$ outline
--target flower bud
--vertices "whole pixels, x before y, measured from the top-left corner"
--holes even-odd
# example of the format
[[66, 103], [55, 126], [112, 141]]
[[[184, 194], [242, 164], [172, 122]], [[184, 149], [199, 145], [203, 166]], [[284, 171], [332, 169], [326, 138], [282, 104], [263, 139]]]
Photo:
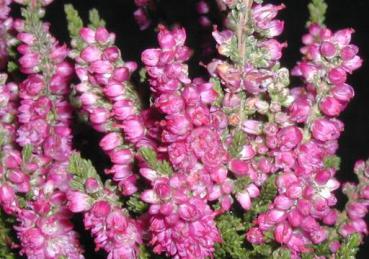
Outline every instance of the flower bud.
[[80, 35], [81, 37], [86, 43], [91, 44], [95, 43], [95, 31], [89, 28], [85, 27], [80, 30]]
[[345, 106], [344, 104], [338, 101], [338, 100], [331, 96], [327, 96], [329, 97], [325, 97], [320, 103], [320, 108], [323, 113], [328, 116], [338, 116], [344, 108]]
[[82, 50], [80, 55], [83, 60], [90, 63], [95, 61], [100, 60], [101, 56], [101, 52], [99, 48], [93, 45], [89, 45], [91, 46], [88, 46], [84, 49]]
[[161, 50], [159, 49], [147, 49], [142, 53], [141, 58], [142, 62], [147, 66], [155, 66], [158, 64], [160, 55], [161, 54]]
[[332, 93], [335, 98], [340, 101], [345, 103], [346, 102], [350, 101], [354, 96], [355, 94], [353, 89], [350, 85], [346, 84], [343, 84], [336, 86], [332, 89]]
[[145, 129], [143, 124], [141, 120], [137, 117], [133, 117], [123, 122], [123, 128], [125, 135], [126, 138], [130, 141], [134, 143], [138, 141], [143, 137], [145, 133]]
[[93, 206], [91, 211], [94, 215], [95, 217], [100, 218], [106, 218], [110, 212], [111, 211], [111, 207], [109, 203], [106, 201], [97, 201]]
[[328, 41], [324, 41], [326, 42], [321, 43], [320, 50], [321, 53], [324, 57], [329, 58], [333, 58], [336, 54], [337, 53], [336, 48], [334, 44]]
[[85, 186], [86, 192], [90, 194], [95, 193], [100, 190], [101, 187], [97, 181], [97, 180], [91, 177], [86, 179]]
[[67, 194], [68, 203], [68, 207], [72, 212], [77, 213], [89, 210], [91, 207], [91, 203], [90, 205], [91, 200], [90, 196], [87, 195], [87, 194], [77, 191], [69, 191]]
[[249, 194], [247, 190], [244, 190], [244, 191], [237, 193], [236, 196], [237, 201], [238, 201], [244, 210], [249, 210], [251, 207], [251, 199]]
[[247, 133], [254, 135], [258, 135], [262, 133], [262, 129], [263, 125], [262, 122], [254, 120], [247, 120], [243, 122], [242, 127], [243, 131], [245, 131]]
[[339, 68], [334, 68], [330, 70], [328, 74], [328, 78], [332, 84], [339, 85], [345, 83], [346, 79], [347, 81], [347, 76], [345, 71], [343, 69]]
[[292, 230], [288, 223], [287, 223], [284, 222], [277, 225], [274, 231], [274, 236], [276, 241], [282, 244], [283, 244], [287, 243], [290, 239], [292, 235]]
[[160, 200], [157, 194], [152, 190], [148, 190], [144, 191], [141, 195], [141, 198], [144, 202], [152, 204], [158, 203]]
[[125, 165], [131, 163], [133, 158], [132, 152], [128, 149], [123, 149], [121, 150], [114, 150], [109, 153], [111, 160], [114, 164], [118, 164]]
[[340, 130], [337, 125], [333, 121], [325, 119], [318, 119], [313, 122], [311, 129], [314, 138], [321, 141], [325, 141], [334, 140], [338, 138], [340, 134]]
[[246, 232], [246, 237], [249, 242], [253, 244], [262, 244], [264, 241], [264, 236], [262, 232], [261, 232], [259, 228], [253, 227], [252, 228], [251, 227], [247, 233]]
[[111, 132], [106, 135], [101, 139], [99, 144], [101, 148], [105, 151], [109, 151], [114, 149], [122, 144], [123, 144], [123, 140], [120, 134], [116, 132]]

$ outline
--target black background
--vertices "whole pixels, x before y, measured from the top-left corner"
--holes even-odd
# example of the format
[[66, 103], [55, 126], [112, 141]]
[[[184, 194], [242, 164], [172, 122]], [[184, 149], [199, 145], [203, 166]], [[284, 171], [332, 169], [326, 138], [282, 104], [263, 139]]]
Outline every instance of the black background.
[[[368, 17], [369, 1], [361, 0], [328, 0], [328, 10], [326, 23], [329, 28], [335, 30], [351, 26], [356, 32], [353, 38], [353, 42], [360, 47], [360, 54], [364, 61], [363, 67], [349, 78], [349, 83], [353, 85], [356, 91], [356, 96], [347, 109], [340, 118], [345, 122], [346, 127], [340, 141], [339, 154], [342, 158], [341, 170], [337, 177], [343, 181], [355, 181], [352, 171], [353, 165], [356, 160], [369, 158], [369, 39], [369, 21]], [[97, 8], [107, 23], [107, 28], [117, 34], [117, 44], [121, 49], [125, 60], [139, 60], [141, 51], [146, 48], [156, 46], [156, 40], [155, 33], [152, 27], [145, 31], [139, 31], [138, 27], [134, 21], [132, 14], [135, 9], [132, 0], [78, 0], [68, 1], [57, 0], [47, 9], [47, 19], [52, 23], [52, 31], [61, 42], [68, 42], [66, 22], [63, 7], [64, 3], [72, 3], [86, 21], [89, 8]], [[177, 22], [187, 29], [188, 37], [188, 45], [195, 50], [194, 56], [191, 62], [192, 67], [190, 71], [194, 76], [204, 71], [198, 65], [201, 58], [197, 50], [204, 33], [199, 27], [197, 23], [198, 16], [194, 8], [196, 0], [161, 0], [158, 15], [160, 19], [170, 25]], [[300, 59], [299, 49], [301, 45], [301, 37], [305, 32], [305, 23], [308, 17], [307, 5], [309, 0], [288, 0], [286, 1], [269, 1], [275, 3], [284, 3], [287, 8], [281, 12], [280, 17], [286, 21], [284, 34], [280, 39], [288, 42], [289, 47], [284, 51], [283, 65], [292, 68], [296, 61]], [[98, 168], [103, 168], [106, 163], [106, 158], [93, 146], [97, 147], [98, 135], [88, 128], [80, 128], [76, 133], [76, 148], [82, 150], [85, 156], [92, 158]], [[88, 233], [80, 235], [86, 239], [83, 243], [88, 244], [86, 258], [104, 258], [102, 253], [95, 254], [91, 246], [93, 241], [87, 237]], [[368, 238], [364, 244], [357, 258], [365, 258], [365, 251], [369, 250]], [[211, 16], [215, 24], [220, 22], [219, 17], [215, 11]], [[77, 223], [81, 224], [80, 219], [76, 219]], [[145, 91], [141, 85], [140, 91]]]

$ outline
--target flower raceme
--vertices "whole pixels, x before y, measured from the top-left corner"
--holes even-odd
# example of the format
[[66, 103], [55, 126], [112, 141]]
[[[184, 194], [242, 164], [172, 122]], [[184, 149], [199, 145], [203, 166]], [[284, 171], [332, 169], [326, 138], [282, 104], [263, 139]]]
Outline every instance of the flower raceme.
[[[337, 156], [338, 140], [345, 127], [339, 117], [356, 93], [347, 82], [348, 76], [362, 65], [358, 47], [351, 43], [352, 29], [345, 29], [334, 32], [321, 23], [311, 20], [307, 34], [303, 36], [302, 58], [292, 70], [279, 64], [287, 44], [276, 39], [284, 30], [284, 22], [276, 17], [285, 6], [246, 0], [217, 0], [217, 7], [227, 16], [223, 25], [212, 26], [212, 11], [216, 6], [202, 0], [195, 5], [204, 39], [212, 37], [216, 46], [206, 41], [201, 46], [206, 63], [207, 74], [194, 78], [190, 75], [188, 62], [193, 52], [186, 44], [187, 38], [186, 30], [179, 26], [158, 25], [157, 46], [143, 51], [140, 58], [144, 66], [140, 71], [142, 82], [150, 91], [150, 102], [142, 101], [135, 88], [135, 74], [141, 63], [123, 60], [121, 51], [115, 44], [115, 34], [107, 30], [95, 11], [91, 12], [89, 25], [85, 26], [72, 7], [66, 7], [72, 41], [70, 50], [65, 44], [61, 44], [49, 33], [49, 25], [42, 22], [45, 7], [53, 1], [15, 1], [23, 6], [23, 20], [9, 17], [10, 1], [0, 1], [0, 69], [4, 68], [8, 59], [15, 59], [7, 47], [16, 47], [18, 70], [23, 76], [0, 74], [0, 205], [5, 212], [17, 220], [14, 229], [18, 238], [20, 253], [28, 258], [85, 258], [70, 217], [74, 214], [82, 214], [84, 227], [93, 237], [96, 250], [103, 249], [109, 259], [149, 258], [155, 254], [178, 259], [211, 258], [274, 257], [283, 253], [286, 258], [300, 258], [311, 252], [320, 258], [351, 258], [368, 230], [365, 218], [369, 209], [369, 162], [357, 161], [354, 170], [359, 183], [340, 183], [337, 179], [339, 160]], [[72, 151], [72, 117], [74, 112], [100, 134], [99, 147], [109, 160], [103, 179], [88, 160]], [[153, 17], [160, 3], [148, 0], [135, 0], [137, 8], [133, 15], [141, 31], [152, 27]], [[337, 209], [338, 198], [334, 192], [340, 188], [349, 199], [343, 211]], [[290, 74], [300, 79], [300, 86], [290, 87]], [[323, 0], [316, 0], [311, 5], [323, 4]], [[7, 77], [14, 79], [15, 83], [7, 82]], [[70, 83], [75, 73], [76, 84]]]

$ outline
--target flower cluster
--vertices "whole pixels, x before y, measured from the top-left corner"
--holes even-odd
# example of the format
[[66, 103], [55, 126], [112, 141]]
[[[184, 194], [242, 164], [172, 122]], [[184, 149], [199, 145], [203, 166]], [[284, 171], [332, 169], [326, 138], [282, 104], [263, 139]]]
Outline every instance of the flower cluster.
[[84, 112], [88, 114], [89, 120], [94, 129], [105, 134], [100, 142], [100, 146], [109, 156], [113, 164], [112, 168], [106, 171], [107, 174], [112, 174], [115, 181], [117, 181], [124, 195], [130, 195], [136, 192], [135, 177], [132, 173], [132, 166], [134, 153], [130, 147], [124, 144], [124, 139], [131, 143], [139, 145], [144, 136], [144, 127], [142, 118], [137, 116], [138, 104], [138, 99], [134, 94], [128, 81], [131, 73], [135, 70], [137, 65], [133, 62], [123, 63], [119, 49], [113, 45], [115, 36], [104, 28], [100, 27], [95, 30], [90, 28], [83, 28], [79, 33], [84, 45], [76, 59], [77, 63], [75, 69], [81, 83], [76, 86], [76, 90], [80, 94], [79, 98]]
[[94, 239], [97, 250], [104, 249], [108, 254], [108, 259], [125, 259], [136, 258], [138, 253], [138, 244], [142, 243], [142, 232], [139, 222], [131, 218], [125, 209], [122, 209], [122, 205], [115, 189], [108, 185], [104, 185], [94, 169], [89, 163], [81, 159], [79, 155], [73, 153], [70, 163], [69, 170], [75, 174], [75, 177], [71, 184], [73, 190], [71, 190], [67, 193], [68, 205], [69, 210], [74, 213], [84, 212], [84, 216], [83, 220], [85, 228], [90, 231]]
[[5, 0], [0, 3], [0, 56], [0, 68], [2, 71], [5, 67], [7, 63], [8, 57], [8, 47], [9, 43], [8, 42], [8, 38], [7, 34], [12, 25], [12, 19], [9, 17], [10, 7], [9, 7], [11, 0]]
[[368, 235], [368, 228], [367, 224], [364, 219], [368, 212], [369, 206], [369, 170], [368, 161], [366, 162], [361, 160], [356, 162], [354, 170], [359, 179], [359, 184], [347, 183], [343, 186], [343, 190], [348, 197], [349, 197], [349, 201], [346, 205], [347, 216], [346, 219], [340, 227], [339, 231], [341, 235], [346, 236], [350, 235], [354, 233], [359, 233], [363, 235]]
[[[27, 77], [18, 87], [13, 84], [7, 84], [4, 88], [4, 102], [13, 101], [3, 110], [9, 113], [4, 115], [4, 122], [8, 123], [13, 120], [14, 126], [3, 126], [8, 132], [7, 136], [11, 145], [3, 147], [4, 158], [3, 177], [5, 181], [1, 185], [3, 195], [2, 200], [3, 206], [6, 211], [14, 215], [19, 223], [15, 228], [21, 244], [21, 252], [29, 258], [52, 258], [64, 256], [71, 258], [83, 258], [82, 251], [70, 220], [71, 213], [65, 208], [66, 200], [65, 192], [69, 189], [70, 176], [67, 171], [67, 166], [71, 150], [71, 134], [70, 123], [72, 111], [66, 99], [69, 89], [69, 81], [73, 73], [71, 65], [64, 60], [68, 53], [66, 46], [60, 44], [48, 33], [48, 26], [40, 21], [42, 13], [29, 17], [36, 7], [31, 4], [23, 9], [25, 20], [14, 20], [14, 26], [20, 43], [17, 48], [21, 56], [19, 60], [20, 69]], [[21, 197], [26, 194], [26, 199]]]
[[[142, 59], [146, 67], [149, 78], [150, 85], [155, 97], [153, 105], [162, 113], [160, 136], [161, 144], [159, 153], [163, 157], [169, 159], [175, 171], [173, 176], [168, 178], [155, 177], [156, 172], [151, 169], [141, 169], [142, 173], [150, 180], [154, 190], [144, 192], [142, 197], [144, 201], [155, 204], [150, 206], [150, 230], [152, 237], [151, 242], [154, 246], [154, 251], [159, 253], [164, 251], [169, 255], [180, 258], [204, 258], [210, 255], [213, 250], [213, 244], [220, 241], [219, 236], [213, 220], [215, 213], [206, 205], [206, 200], [215, 200], [222, 197], [220, 190], [216, 191], [217, 179], [227, 173], [224, 164], [228, 158], [220, 136], [227, 124], [225, 115], [218, 109], [211, 109], [210, 104], [216, 100], [217, 94], [211, 83], [206, 82], [199, 78], [193, 80], [189, 80], [187, 67], [183, 62], [187, 61], [190, 55], [189, 49], [184, 45], [186, 37], [184, 29], [175, 29], [171, 32], [162, 26], [157, 38], [161, 49], [148, 49], [143, 52]], [[206, 236], [206, 241], [202, 238]]]
[[[277, 134], [277, 141], [281, 141], [282, 145], [274, 153], [276, 166], [284, 172], [279, 175], [277, 180], [278, 194], [269, 210], [258, 217], [257, 222], [257, 228], [251, 229], [248, 236], [250, 242], [262, 242], [262, 232], [273, 230], [276, 241], [287, 246], [294, 253], [308, 252], [310, 244], [320, 244], [328, 238], [327, 226], [336, 224], [338, 214], [336, 210], [332, 208], [338, 202], [333, 192], [341, 186], [335, 177], [336, 169], [327, 163], [334, 158], [338, 145], [337, 140], [343, 130], [343, 123], [335, 118], [340, 114], [354, 94], [352, 87], [345, 83], [347, 74], [360, 67], [361, 61], [357, 55], [357, 47], [350, 44], [352, 30], [346, 29], [333, 33], [328, 29], [313, 23], [309, 28], [309, 34], [304, 36], [303, 41], [305, 45], [301, 50], [305, 59], [297, 64], [292, 73], [303, 78], [306, 86], [291, 89], [291, 93], [294, 97], [294, 101], [289, 108], [289, 120], [297, 126], [289, 126], [280, 130]], [[298, 127], [302, 123], [305, 127]]]
[[[120, 50], [115, 44], [115, 34], [108, 31], [96, 10], [90, 11], [90, 23], [86, 26], [71, 5], [66, 6], [72, 49], [58, 42], [49, 32], [49, 24], [43, 23], [44, 9], [52, 0], [13, 1], [23, 5], [21, 19], [8, 18], [10, 0], [0, 1], [0, 57], [5, 66], [9, 46], [15, 44], [19, 55], [9, 75], [0, 74], [0, 204], [2, 209], [18, 223], [13, 226], [19, 242], [19, 253], [33, 259], [65, 258], [80, 259], [84, 256], [71, 220], [74, 214], [81, 213], [84, 227], [92, 235], [96, 250], [104, 249], [109, 259], [150, 258], [159, 255], [180, 259], [281, 257], [298, 259], [311, 252], [318, 258], [352, 258], [364, 236], [369, 234], [365, 218], [369, 210], [369, 162], [358, 161], [354, 169], [359, 182], [342, 184], [335, 178], [339, 169], [338, 140], [345, 126], [338, 118], [354, 96], [354, 89], [347, 82], [347, 77], [362, 65], [357, 46], [351, 43], [352, 28], [332, 32], [323, 23], [326, 6], [323, 0], [314, 0], [309, 6], [311, 14], [307, 35], [303, 36], [302, 59], [291, 71], [301, 81], [301, 85], [290, 89], [290, 71], [279, 62], [286, 44], [275, 39], [283, 32], [284, 22], [276, 18], [285, 5], [262, 4], [262, 0], [217, 0], [218, 12], [227, 15], [223, 25], [212, 25], [212, 9], [216, 7], [206, 0], [197, 1], [195, 5], [204, 38], [214, 37], [217, 54], [211, 52], [213, 43], [205, 40], [206, 58], [213, 58], [205, 66], [205, 76], [192, 78], [187, 64], [193, 52], [186, 44], [187, 36], [184, 27], [159, 25], [157, 37], [158, 47], [144, 50], [141, 55], [140, 83], [150, 90], [150, 101], [146, 103], [136, 91], [134, 84], [138, 83], [134, 74], [140, 63], [124, 62]], [[101, 137], [98, 145], [110, 160], [102, 176], [89, 161], [72, 149], [72, 119], [75, 112], [75, 124], [88, 123]], [[148, 12], [160, 5], [157, 1], [136, 0], [135, 18], [141, 30], [151, 27]], [[341, 188], [348, 199], [344, 210], [338, 210], [335, 192]], [[14, 74], [14, 79], [15, 83], [5, 83]]]

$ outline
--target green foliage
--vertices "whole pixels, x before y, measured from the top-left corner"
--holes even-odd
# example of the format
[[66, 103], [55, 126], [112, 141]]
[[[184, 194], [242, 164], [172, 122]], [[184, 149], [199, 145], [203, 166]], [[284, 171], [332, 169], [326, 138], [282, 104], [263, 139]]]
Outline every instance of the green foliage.
[[269, 244], [265, 243], [267, 244], [255, 245], [253, 247], [254, 249], [251, 254], [252, 256], [252, 258], [270, 258], [270, 255], [271, 257], [273, 251], [273, 247]]
[[328, 239], [322, 243], [314, 245], [308, 246], [312, 249], [313, 253], [311, 252], [303, 253], [302, 256], [303, 259], [312, 259], [316, 257], [314, 256], [321, 256], [329, 258], [328, 257], [333, 253], [330, 251], [329, 244], [330, 244], [332, 240]]
[[13, 259], [17, 258], [15, 253], [11, 250], [10, 246], [13, 242], [11, 238], [11, 226], [15, 223], [13, 219], [7, 216], [1, 211], [0, 212], [0, 258], [5, 259]]
[[73, 178], [71, 182], [70, 183], [71, 188], [82, 191], [84, 190], [84, 184], [86, 180], [86, 179], [91, 178], [89, 177], [94, 178], [98, 181], [101, 186], [102, 184], [100, 178], [90, 160], [84, 159], [81, 157], [79, 153], [73, 153], [70, 158], [68, 166], [68, 171], [73, 174]]
[[140, 245], [139, 249], [138, 258], [139, 259], [150, 259], [150, 254], [148, 250], [145, 245]]
[[9, 61], [7, 65], [7, 71], [10, 73], [12, 73], [18, 70], [18, 65], [13, 61]]
[[244, 132], [240, 130], [236, 130], [234, 133], [233, 137], [232, 142], [229, 148], [229, 152], [232, 156], [233, 157], [238, 157], [242, 149], [246, 142], [246, 137]]
[[245, 225], [240, 218], [231, 213], [227, 213], [220, 216], [216, 219], [217, 225], [222, 237], [223, 242], [215, 245], [215, 258], [226, 259], [230, 258], [239, 259], [254, 259], [271, 258], [275, 249], [275, 243], [267, 243], [260, 245], [254, 245], [250, 248], [246, 247], [245, 236], [247, 230]]
[[89, 11], [89, 25], [93, 28], [105, 27], [106, 23], [102, 18], [101, 18], [97, 9], [94, 8]]
[[146, 147], [142, 147], [144, 148], [140, 148], [139, 152], [142, 157], [147, 163], [150, 168], [164, 175], [168, 175], [168, 176], [172, 175], [173, 171], [173, 170], [169, 163], [165, 160], [158, 160], [156, 153], [153, 149]]
[[341, 245], [340, 249], [337, 251], [335, 259], [355, 259], [355, 257], [359, 249], [360, 244], [361, 242], [361, 238], [359, 234], [355, 233], [355, 234], [350, 235]]
[[333, 156], [329, 156], [324, 159], [324, 164], [325, 168], [333, 168], [337, 170], [341, 169], [340, 168], [341, 160], [341, 158], [335, 155], [331, 155]]
[[79, 33], [83, 26], [83, 22], [79, 15], [78, 11], [74, 8], [72, 4], [67, 4], [65, 5], [64, 6], [64, 10], [66, 14], [66, 17], [68, 25], [68, 30], [71, 38], [75, 38], [79, 36]]
[[230, 213], [227, 213], [222, 215], [216, 219], [217, 226], [221, 234], [223, 241], [222, 243], [216, 245], [215, 258], [223, 259], [232, 258], [245, 259], [249, 258], [248, 253], [249, 251], [244, 247], [245, 233], [245, 227], [241, 219]]
[[327, 11], [327, 7], [328, 7], [324, 0], [313, 0], [309, 3], [308, 7], [310, 15], [310, 18], [308, 24], [311, 23], [316, 23], [322, 25], [324, 24], [326, 11]]
[[131, 196], [126, 203], [127, 207], [127, 209], [131, 212], [135, 213], [136, 214], [142, 214], [147, 210], [148, 206], [147, 204], [142, 201], [141, 200], [139, 196], [140, 195], [135, 194]]
[[31, 144], [27, 144], [27, 146], [26, 144], [22, 151], [22, 159], [24, 162], [28, 162], [30, 159], [32, 155], [32, 152], [33, 148]]
[[291, 258], [290, 251], [286, 249], [282, 248], [277, 248], [279, 249], [274, 250], [272, 254], [272, 259], [289, 259]]
[[252, 222], [255, 217], [259, 214], [264, 212], [267, 211], [270, 204], [273, 200], [277, 193], [277, 188], [275, 184], [275, 180], [276, 176], [274, 175], [273, 175], [265, 182], [263, 186], [259, 196], [252, 202], [252, 207], [249, 211], [244, 214], [244, 219], [246, 226], [246, 230], [247, 230], [252, 227]]
[[143, 83], [147, 80], [147, 72], [145, 68], [141, 68], [139, 71], [140, 82]]

